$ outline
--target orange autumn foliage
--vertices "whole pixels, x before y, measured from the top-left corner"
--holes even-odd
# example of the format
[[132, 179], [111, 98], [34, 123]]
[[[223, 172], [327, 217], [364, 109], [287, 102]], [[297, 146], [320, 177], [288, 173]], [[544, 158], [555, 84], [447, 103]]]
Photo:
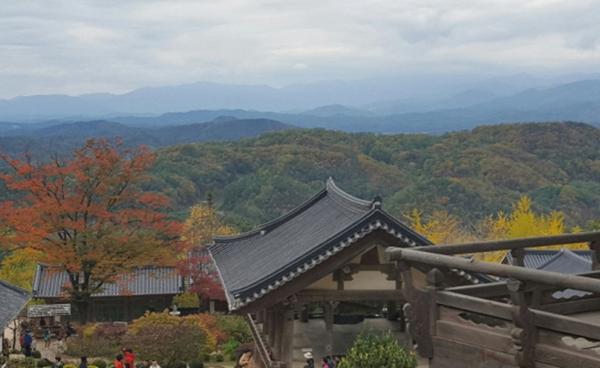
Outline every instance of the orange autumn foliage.
[[57, 266], [67, 272], [70, 281], [64, 290], [73, 302], [85, 303], [93, 293], [100, 291], [105, 283], [115, 281], [118, 275], [138, 267], [153, 264], [163, 264], [172, 260], [179, 242], [178, 237], [181, 232], [180, 224], [168, 218], [164, 210], [168, 203], [167, 198], [160, 194], [142, 191], [139, 186], [146, 178], [146, 172], [153, 163], [154, 155], [147, 149], [124, 150], [119, 143], [112, 144], [104, 140], [90, 140], [82, 148], [75, 151], [71, 159], [63, 161], [57, 160], [39, 164], [3, 156], [4, 160], [12, 170], [0, 176], [8, 189], [16, 193], [18, 200], [0, 202], [0, 227], [7, 230], [0, 233], [0, 244], [11, 249], [31, 249], [42, 253], [41, 261]]

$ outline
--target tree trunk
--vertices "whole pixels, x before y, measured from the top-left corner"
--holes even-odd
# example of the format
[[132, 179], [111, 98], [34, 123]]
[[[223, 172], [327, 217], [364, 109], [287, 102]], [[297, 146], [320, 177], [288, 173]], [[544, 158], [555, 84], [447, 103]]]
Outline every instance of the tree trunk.
[[83, 300], [79, 300], [74, 303], [76, 305], [80, 324], [83, 325], [87, 323], [89, 319], [89, 310], [90, 300], [88, 299], [81, 299]]

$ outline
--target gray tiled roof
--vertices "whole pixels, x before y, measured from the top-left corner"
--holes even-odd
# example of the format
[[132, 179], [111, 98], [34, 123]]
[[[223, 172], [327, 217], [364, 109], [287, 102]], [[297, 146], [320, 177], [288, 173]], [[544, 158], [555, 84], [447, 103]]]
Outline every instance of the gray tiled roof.
[[[571, 274], [589, 272], [592, 268], [592, 256], [590, 250], [576, 250], [574, 251], [563, 248], [559, 250], [539, 250], [529, 249], [525, 250], [524, 261], [524, 267]], [[506, 257], [505, 263], [512, 264], [512, 257], [509, 252]]]
[[[578, 274], [592, 271], [592, 255], [590, 250], [580, 250], [572, 251], [568, 249], [562, 248], [559, 250], [525, 250], [524, 263], [525, 267], [541, 270], [569, 274]], [[590, 294], [584, 291], [569, 289], [564, 289], [554, 293], [553, 297], [557, 299], [569, 299], [575, 297], [582, 297]], [[509, 252], [506, 258], [506, 262], [512, 262], [512, 257]]]
[[0, 280], [0, 331], [3, 331], [10, 321], [14, 319], [25, 305], [30, 298], [30, 294], [24, 290]]
[[394, 235], [402, 242], [410, 246], [430, 244], [430, 242], [382, 210], [379, 203], [357, 199], [337, 188], [333, 180], [329, 179], [325, 188], [312, 198], [289, 213], [248, 233], [233, 237], [217, 238], [209, 248], [218, 270], [225, 289], [230, 309], [236, 309], [264, 295], [308, 270], [372, 231], [381, 230]]
[[[104, 285], [102, 291], [92, 296], [95, 297], [118, 296], [162, 295], [179, 293], [182, 289], [182, 278], [174, 267], [149, 267], [138, 269], [132, 272], [121, 275], [114, 283]], [[53, 298], [60, 297], [65, 295], [64, 288], [69, 285], [69, 279], [67, 273], [55, 267], [43, 265], [38, 265], [34, 282], [33, 290], [36, 297], [45, 298]]]

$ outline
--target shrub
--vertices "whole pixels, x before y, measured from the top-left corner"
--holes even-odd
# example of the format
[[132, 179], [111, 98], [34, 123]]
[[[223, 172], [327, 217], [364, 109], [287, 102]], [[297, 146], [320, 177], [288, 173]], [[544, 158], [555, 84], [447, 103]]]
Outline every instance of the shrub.
[[7, 368], [35, 368], [36, 366], [36, 361], [34, 358], [30, 357], [26, 357], [26, 358], [13, 359], [9, 359], [7, 363]]
[[200, 308], [200, 298], [196, 293], [186, 292], [177, 295], [174, 297], [172, 302], [179, 308]]
[[107, 362], [101, 359], [98, 359], [91, 362], [92, 365], [97, 367], [100, 368], [107, 368]]
[[65, 353], [68, 355], [77, 357], [82, 356], [90, 356], [110, 358], [114, 356], [115, 352], [119, 351], [123, 347], [121, 340], [115, 340], [94, 336], [91, 337], [75, 336], [67, 340]]
[[42, 356], [40, 351], [36, 350], [33, 350], [31, 356], [33, 358], [37, 359], [41, 359]]
[[202, 361], [205, 362], [210, 362], [211, 360], [211, 354], [209, 353], [204, 353], [202, 356]]
[[[100, 323], [96, 324], [90, 324], [86, 325], [81, 328], [81, 334], [68, 339], [67, 342], [66, 353], [71, 356], [90, 356], [112, 358], [116, 352], [120, 350], [122, 346], [122, 339], [127, 331], [127, 326], [123, 323]], [[99, 367], [104, 368], [107, 365]]]
[[215, 357], [215, 361], [218, 362], [223, 362], [224, 360], [224, 356], [221, 354], [216, 354]]
[[54, 364], [47, 359], [41, 359], [37, 361], [36, 365], [38, 368], [42, 368], [51, 366]]
[[189, 368], [204, 368], [204, 365], [202, 361], [198, 360], [193, 360], [189, 362]]
[[240, 344], [237, 340], [233, 339], [229, 339], [222, 347], [223, 353], [231, 360], [235, 360], [235, 353], [238, 348]]
[[192, 319], [172, 316], [167, 313], [148, 313], [142, 317], [133, 321], [127, 334], [123, 340], [124, 345], [132, 348], [141, 357], [148, 360], [156, 360], [162, 362], [167, 366], [174, 364], [178, 360], [190, 361], [195, 360], [201, 360], [202, 355], [206, 350], [207, 335], [204, 329]]
[[65, 368], [76, 368], [78, 367], [74, 364], [66, 364], [62, 367]]
[[239, 344], [247, 343], [252, 341], [252, 336], [249, 328], [246, 322], [243, 317], [239, 316], [231, 315], [223, 315], [217, 317], [218, 327], [225, 333], [226, 337], [225, 341], [232, 339], [236, 340]]
[[127, 325], [124, 323], [101, 323], [96, 325], [93, 336], [102, 338], [106, 338], [112, 340], [119, 340], [126, 334], [127, 330]]
[[184, 362], [179, 360], [171, 362], [167, 366], [167, 368], [187, 368], [187, 364]]
[[362, 333], [357, 338], [346, 357], [343, 358], [337, 368], [378, 368], [382, 367], [391, 368], [417, 368], [417, 361], [414, 353], [408, 351], [402, 347], [394, 336], [389, 333], [384, 334]]

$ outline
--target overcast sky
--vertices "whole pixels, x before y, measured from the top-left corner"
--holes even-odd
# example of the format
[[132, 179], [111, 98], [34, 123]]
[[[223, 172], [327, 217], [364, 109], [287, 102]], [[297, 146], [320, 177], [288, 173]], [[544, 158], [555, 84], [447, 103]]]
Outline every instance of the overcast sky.
[[544, 73], [595, 72], [600, 65], [600, 2], [592, 0], [508, 0], [496, 1], [474, 0], [223, 0], [200, 1], [106, 0], [99, 1], [70, 0], [0, 0], [0, 97], [49, 93], [122, 92], [142, 86], [169, 85], [200, 81], [280, 85], [327, 79], [355, 79], [397, 74], [474, 73]]

